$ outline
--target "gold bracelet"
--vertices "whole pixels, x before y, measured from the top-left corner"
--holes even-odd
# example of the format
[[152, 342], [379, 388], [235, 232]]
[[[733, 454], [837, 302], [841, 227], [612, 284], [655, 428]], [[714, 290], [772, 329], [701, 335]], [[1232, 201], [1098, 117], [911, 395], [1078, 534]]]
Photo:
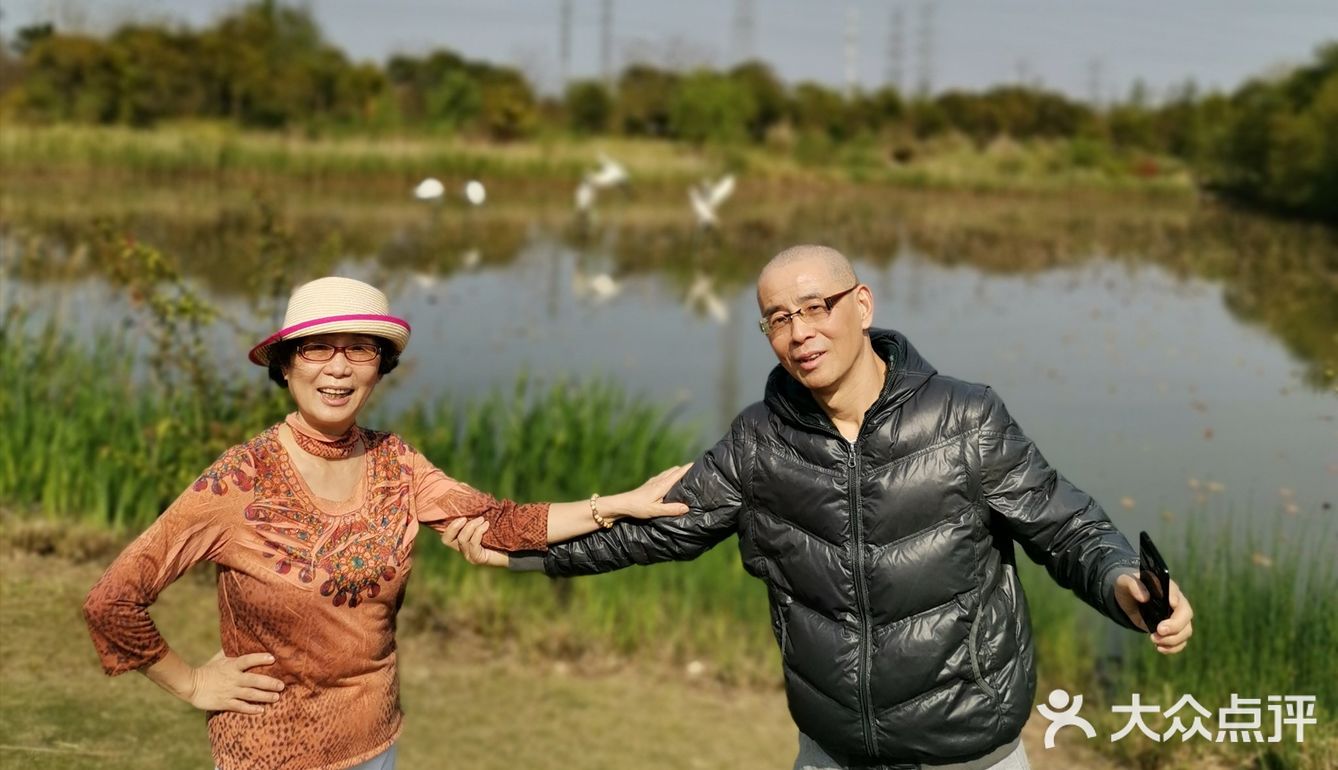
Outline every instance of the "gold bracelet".
[[593, 493], [589, 502], [592, 516], [597, 525], [604, 529], [608, 529], [613, 526], [613, 522], [600, 515], [597, 508], [598, 493]]

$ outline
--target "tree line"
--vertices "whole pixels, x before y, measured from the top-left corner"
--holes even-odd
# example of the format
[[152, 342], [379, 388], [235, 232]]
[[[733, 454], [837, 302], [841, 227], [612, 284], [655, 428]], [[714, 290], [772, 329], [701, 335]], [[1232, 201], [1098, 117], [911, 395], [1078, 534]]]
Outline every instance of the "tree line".
[[847, 143], [871, 143], [887, 149], [889, 162], [911, 162], [922, 141], [949, 134], [967, 137], [981, 147], [999, 138], [1070, 140], [1072, 163], [1097, 166], [1119, 156], [1148, 156], [1135, 172], [1156, 174], [1155, 155], [1175, 156], [1190, 165], [1201, 185], [1284, 212], [1338, 223], [1338, 41], [1320, 46], [1309, 62], [1280, 77], [1253, 79], [1230, 93], [1201, 93], [1190, 83], [1155, 102], [1141, 85], [1112, 105], [1097, 107], [1039, 87], [1001, 86], [978, 92], [952, 90], [930, 96], [907, 96], [890, 87], [850, 94], [813, 82], [785, 84], [767, 64], [753, 60], [728, 69], [675, 70], [646, 63], [631, 63], [610, 84], [593, 80], [572, 81], [559, 96], [542, 96], [522, 71], [440, 50], [421, 55], [395, 54], [382, 65], [354, 61], [327, 40], [309, 10], [264, 0], [242, 6], [202, 28], [130, 22], [101, 37], [64, 32], [46, 24], [22, 28], [0, 48], [0, 117], [34, 123], [65, 122], [143, 126], [179, 119], [225, 120], [247, 128], [328, 131], [444, 133], [512, 142], [559, 130], [575, 134], [651, 137], [710, 145], [771, 147], [819, 163]]

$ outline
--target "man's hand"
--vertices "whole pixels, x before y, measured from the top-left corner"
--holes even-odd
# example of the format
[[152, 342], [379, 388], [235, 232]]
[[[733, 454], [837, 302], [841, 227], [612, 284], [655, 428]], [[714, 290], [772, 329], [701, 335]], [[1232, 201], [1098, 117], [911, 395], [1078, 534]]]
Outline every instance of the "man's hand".
[[626, 492], [601, 497], [599, 501], [601, 513], [605, 513], [611, 521], [626, 517], [641, 519], [681, 515], [689, 512], [689, 507], [682, 503], [664, 503], [663, 498], [672, 488], [693, 466], [689, 464], [673, 466], [650, 478], [637, 488]]
[[470, 564], [493, 566], [505, 568], [509, 563], [509, 557], [505, 554], [485, 548], [480, 541], [490, 526], [488, 521], [481, 517], [460, 518], [450, 521], [441, 532], [441, 539], [445, 545], [460, 552]]
[[1170, 584], [1170, 603], [1172, 610], [1171, 616], [1160, 623], [1157, 629], [1147, 629], [1138, 606], [1150, 600], [1149, 592], [1136, 575], [1124, 574], [1119, 576], [1115, 584], [1115, 596], [1119, 605], [1130, 619], [1138, 628], [1151, 633], [1151, 639], [1161, 654], [1174, 654], [1183, 650], [1193, 631], [1192, 625], [1193, 609], [1173, 579]]

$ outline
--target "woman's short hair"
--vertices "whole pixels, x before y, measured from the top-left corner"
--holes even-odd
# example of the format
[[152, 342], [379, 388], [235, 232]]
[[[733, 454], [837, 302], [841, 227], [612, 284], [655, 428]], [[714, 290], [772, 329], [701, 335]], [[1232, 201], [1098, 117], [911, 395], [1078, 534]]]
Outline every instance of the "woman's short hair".
[[[297, 346], [307, 338], [295, 338], [278, 342], [273, 345], [268, 366], [268, 373], [270, 380], [280, 387], [287, 388], [288, 384], [283, 369], [291, 366]], [[380, 350], [378, 369], [380, 375], [385, 376], [398, 366], [400, 354], [390, 341], [376, 335], [369, 335], [375, 342]]]

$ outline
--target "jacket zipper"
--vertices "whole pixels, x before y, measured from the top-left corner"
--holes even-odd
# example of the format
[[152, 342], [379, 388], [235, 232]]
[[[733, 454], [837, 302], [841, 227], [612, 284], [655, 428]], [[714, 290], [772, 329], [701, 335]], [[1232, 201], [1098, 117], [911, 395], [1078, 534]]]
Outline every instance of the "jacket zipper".
[[868, 679], [871, 666], [869, 659], [871, 644], [870, 640], [867, 598], [867, 589], [865, 585], [863, 557], [864, 548], [860, 512], [860, 501], [858, 475], [858, 451], [857, 442], [850, 445], [848, 465], [851, 496], [851, 519], [854, 538], [855, 588], [860, 627], [859, 669], [857, 673], [860, 687], [861, 717], [867, 757], [875, 756], [871, 701]]

